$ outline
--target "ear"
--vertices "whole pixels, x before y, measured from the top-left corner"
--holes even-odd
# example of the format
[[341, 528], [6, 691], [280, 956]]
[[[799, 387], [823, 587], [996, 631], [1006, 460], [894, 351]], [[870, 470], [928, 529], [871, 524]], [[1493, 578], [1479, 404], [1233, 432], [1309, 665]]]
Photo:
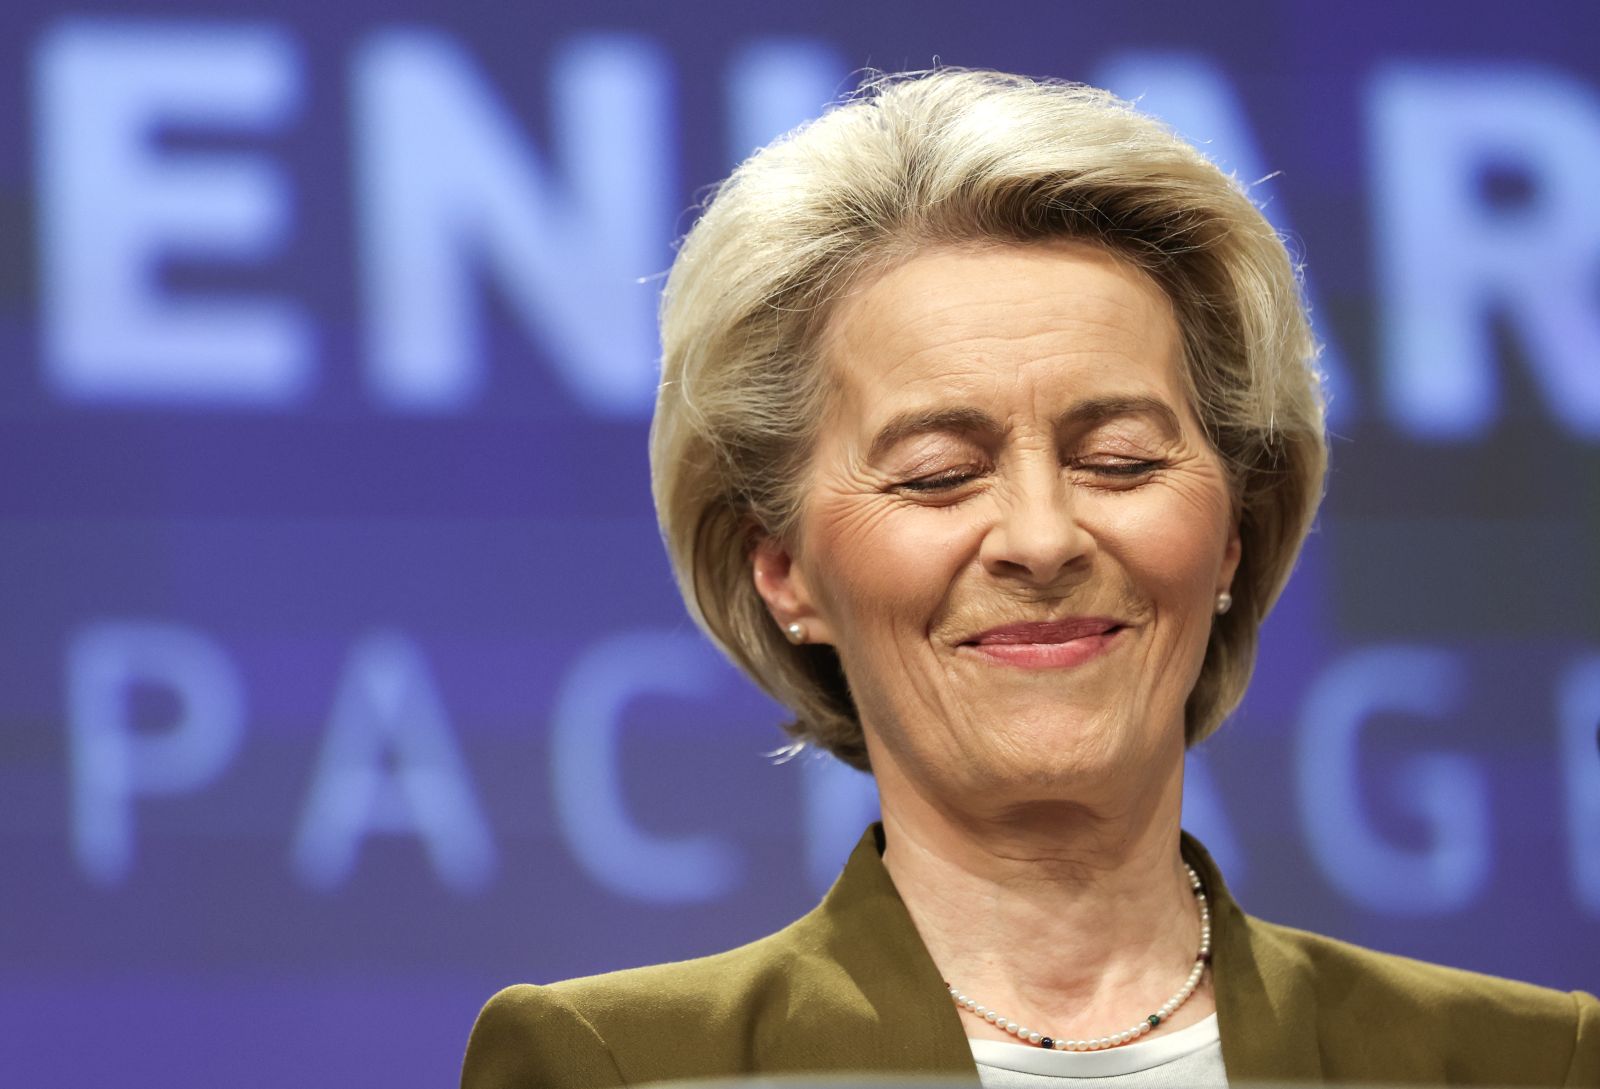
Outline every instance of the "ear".
[[812, 589], [803, 568], [786, 545], [772, 535], [759, 533], [750, 552], [751, 572], [755, 586], [780, 630], [795, 622], [805, 625], [807, 644], [833, 644], [835, 640], [831, 628], [819, 613]]
[[1219, 570], [1218, 591], [1230, 591], [1242, 556], [1242, 543], [1240, 534], [1238, 516], [1230, 517], [1228, 533], [1222, 563]]

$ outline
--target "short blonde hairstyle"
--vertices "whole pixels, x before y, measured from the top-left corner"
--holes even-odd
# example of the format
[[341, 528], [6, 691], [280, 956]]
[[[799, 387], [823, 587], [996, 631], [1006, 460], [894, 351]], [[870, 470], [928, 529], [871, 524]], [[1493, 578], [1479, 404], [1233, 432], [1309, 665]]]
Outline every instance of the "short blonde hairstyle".
[[1215, 620], [1198, 679], [1186, 703], [1186, 741], [1192, 745], [1216, 729], [1243, 697], [1253, 667], [1260, 624], [1284, 586], [1320, 501], [1326, 464], [1322, 386], [1296, 267], [1283, 243], [1240, 185], [1164, 126], [1102, 90], [993, 72], [947, 69], [875, 78], [819, 118], [752, 155], [718, 188], [682, 244], [666, 283], [661, 310], [662, 376], [650, 440], [653, 494], [671, 564], [691, 615], [732, 660], [797, 717], [787, 732], [859, 768], [869, 769], [861, 724], [837, 655], [830, 646], [790, 646], [754, 587], [749, 550], [763, 532], [795, 544], [806, 470], [830, 388], [819, 354], [831, 302], [868, 274], [931, 246], [1075, 239], [1096, 242], [1147, 272], [1168, 295], [1178, 316], [1192, 406], [1228, 470], [1242, 544], [1232, 611]]

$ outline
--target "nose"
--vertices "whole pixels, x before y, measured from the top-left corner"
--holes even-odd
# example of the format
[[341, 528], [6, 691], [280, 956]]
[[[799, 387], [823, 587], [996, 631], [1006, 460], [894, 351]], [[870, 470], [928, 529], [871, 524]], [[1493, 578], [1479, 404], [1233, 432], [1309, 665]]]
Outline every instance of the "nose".
[[980, 560], [991, 574], [1001, 578], [1022, 579], [1041, 585], [1056, 582], [1067, 568], [1084, 563], [1094, 550], [1094, 538], [1075, 516], [1072, 485], [1058, 466], [1040, 466], [1028, 475], [1028, 479], [1015, 481], [1001, 501], [996, 519], [984, 537], [980, 550]]

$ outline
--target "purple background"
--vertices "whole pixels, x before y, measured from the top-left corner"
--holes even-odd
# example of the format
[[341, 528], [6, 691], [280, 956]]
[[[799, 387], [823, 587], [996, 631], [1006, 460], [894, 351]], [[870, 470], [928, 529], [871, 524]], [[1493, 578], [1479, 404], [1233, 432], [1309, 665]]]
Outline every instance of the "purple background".
[[[782, 925], [811, 905], [871, 812], [864, 779], [805, 761], [774, 766], [780, 712], [714, 657], [686, 619], [673, 588], [649, 504], [646, 389], [654, 347], [626, 323], [648, 313], [672, 240], [693, 221], [688, 208], [744, 151], [815, 111], [868, 64], [890, 70], [938, 61], [1109, 83], [1144, 100], [1250, 182], [1309, 267], [1317, 327], [1336, 371], [1333, 472], [1318, 532], [1269, 624], [1245, 708], [1196, 754], [1188, 823], [1219, 855], [1235, 893], [1253, 913], [1369, 945], [1545, 984], [1600, 988], [1600, 13], [1592, 4], [111, 4], [71, 11], [19, 0], [0, 14], [0, 1081], [7, 1085], [392, 1085], [450, 1084], [476, 1008], [497, 988], [726, 949]], [[417, 401], [385, 394], [378, 329], [431, 311], [425, 290], [401, 314], [371, 286], [380, 271], [425, 267], [401, 250], [361, 244], [379, 194], [408, 191], [416, 170], [448, 176], [474, 146], [557, 179], [548, 196], [495, 211], [476, 174], [456, 209], [428, 210], [459, 247], [438, 260], [465, 278], [469, 335], [449, 373], [467, 377]], [[105, 292], [146, 277], [143, 299], [161, 321], [184, 301], [274, 305], [295, 315], [298, 379], [247, 391], [228, 371], [241, 346], [224, 326], [198, 378], [138, 354], [138, 327]], [[179, 236], [210, 209], [215, 177], [133, 252], [107, 241], [162, 181], [93, 157], [130, 130], [135, 162], [245, 164], [270, 178], [244, 213], [257, 243]], [[371, 118], [359, 111], [383, 43], [402, 42], [390, 91], [421, 71], [417, 56], [453, 58], [471, 107], [505, 124], [473, 145], [470, 126], [395, 108], [419, 161], [362, 158]], [[564, 106], [561, 94], [610, 62], [659, 113], [644, 119], [656, 142], [595, 137], [619, 115], [589, 89]], [[151, 81], [191, 64], [197, 84], [157, 103], [147, 130], [95, 127]], [[388, 785], [389, 805], [310, 817], [317, 784], [341, 773]], [[511, 265], [489, 240], [525, 223], [555, 268], [592, 262], [569, 285]], [[280, 81], [244, 118], [208, 114], [258, 70]], [[561, 190], [562, 179], [611, 178], [597, 210]], [[572, 316], [602, 347], [573, 348], [550, 313]], [[1403, 109], [1425, 111], [1386, 143], [1378, 134]], [[1476, 409], [1453, 394], [1488, 375]], [[1396, 347], [1404, 327], [1438, 350]], [[616, 368], [610, 394], [583, 376]], [[1497, 128], [1492, 103], [1527, 122]], [[296, 853], [304, 836], [331, 870]], [[81, 329], [100, 334], [87, 349], [70, 347]]]

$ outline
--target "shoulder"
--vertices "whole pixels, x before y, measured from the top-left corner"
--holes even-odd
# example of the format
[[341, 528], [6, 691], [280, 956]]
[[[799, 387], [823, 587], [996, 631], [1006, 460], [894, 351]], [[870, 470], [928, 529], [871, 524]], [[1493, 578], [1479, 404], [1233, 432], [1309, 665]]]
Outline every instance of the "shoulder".
[[461, 1089], [510, 1089], [520, 1086], [619, 1086], [623, 1084], [615, 1063], [600, 1036], [579, 1011], [548, 986], [518, 985], [501, 990], [482, 1008], [474, 1024], [463, 1064]]
[[1383, 953], [1316, 934], [1248, 918], [1259, 970], [1294, 974], [1312, 981], [1320, 1045], [1332, 1071], [1343, 1064], [1353, 1074], [1372, 1068], [1397, 1081], [1449, 1077], [1452, 1081], [1500, 1084], [1600, 1084], [1600, 1000], [1584, 992], [1565, 992]]
[[760, 1020], [769, 1002], [783, 1000], [783, 992], [795, 985], [804, 986], [814, 973], [797, 971], [798, 963], [808, 960], [803, 921], [741, 947], [700, 958], [628, 969], [556, 983], [541, 989], [581, 1013], [604, 1037], [612, 1027], [626, 1025], [629, 1036], [672, 1038], [692, 1028], [698, 1038], [707, 1034], [707, 1029]]
[[1319, 997], [1366, 1002], [1396, 1014], [1422, 1014], [1430, 1011], [1447, 1012], [1457, 1017], [1518, 1020], [1571, 1032], [1576, 1008], [1575, 995], [1525, 983], [1384, 953], [1318, 934], [1250, 918], [1250, 923], [1257, 945], [1270, 947], [1278, 958], [1316, 978]]
[[794, 984], [816, 979], [816, 972], [795, 972], [798, 962], [813, 959], [803, 920], [777, 933], [735, 949], [702, 958], [624, 970], [544, 985], [518, 985], [497, 993], [477, 1016], [463, 1068], [462, 1089], [511, 1089], [518, 1086], [615, 1086], [682, 1077], [739, 1073], [748, 1068], [764, 1022], [780, 1022]]
[[874, 825], [863, 837], [836, 883], [815, 909], [775, 934], [717, 955], [502, 992], [484, 1008], [469, 1043], [463, 1074], [464, 1089], [512, 1089], [519, 1086], [611, 1086], [756, 1073], [937, 1073], [969, 1079], [976, 1073], [962, 1027], [944, 984], [880, 861], [879, 828]]

